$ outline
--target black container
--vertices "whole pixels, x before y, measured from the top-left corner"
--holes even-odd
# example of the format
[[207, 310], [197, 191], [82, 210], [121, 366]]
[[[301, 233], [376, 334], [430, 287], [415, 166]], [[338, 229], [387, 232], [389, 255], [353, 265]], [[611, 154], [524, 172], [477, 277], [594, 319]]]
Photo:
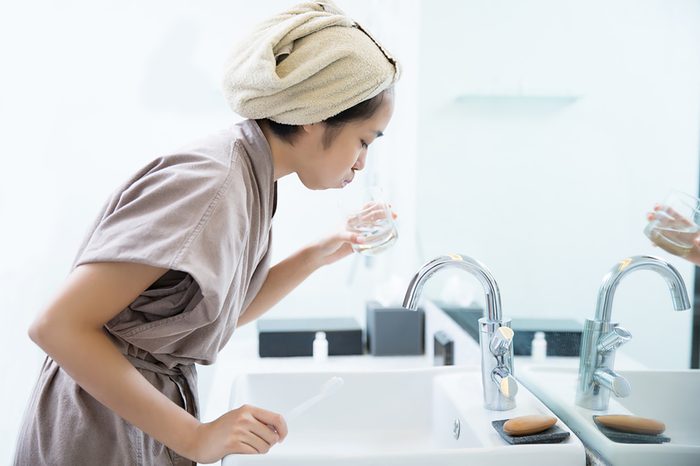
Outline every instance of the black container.
[[[579, 356], [582, 331], [582, 324], [572, 319], [540, 319], [512, 318], [511, 327], [514, 331], [513, 345], [514, 355], [531, 356], [531, 345], [535, 332], [540, 331], [544, 332], [547, 343], [547, 356]], [[441, 306], [444, 312], [449, 316], [475, 340], [479, 341], [478, 321], [483, 315], [483, 310], [479, 308], [469, 308]]]
[[375, 356], [420, 355], [424, 354], [424, 325], [425, 316], [422, 310], [410, 310], [400, 307], [383, 307], [376, 302], [370, 301], [366, 305], [367, 337], [368, 352]]
[[315, 334], [320, 331], [325, 332], [329, 350], [329, 355], [354, 355], [363, 354], [362, 329], [356, 320], [352, 318], [304, 318], [302, 319], [265, 319], [257, 321], [259, 350], [259, 357], [279, 357], [312, 356]]

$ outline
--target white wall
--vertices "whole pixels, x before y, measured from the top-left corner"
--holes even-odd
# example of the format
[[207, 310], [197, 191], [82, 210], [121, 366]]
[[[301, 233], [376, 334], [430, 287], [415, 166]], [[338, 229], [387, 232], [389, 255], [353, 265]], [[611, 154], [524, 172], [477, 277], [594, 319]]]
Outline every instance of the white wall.
[[[56, 291], [66, 275], [82, 237], [110, 192], [148, 160], [238, 120], [220, 96], [221, 69], [232, 44], [256, 23], [295, 3], [287, 0], [251, 2], [217, 0], [204, 3], [166, 0], [144, 2], [132, 1], [3, 2], [0, 7], [0, 55], [3, 61], [0, 77], [0, 220], [0, 289], [4, 310], [0, 315], [0, 356], [5, 375], [0, 383], [0, 398], [7, 401], [0, 422], [0, 463], [9, 462], [22, 413], [44, 355], [25, 335], [31, 321]], [[408, 77], [397, 85], [397, 115], [387, 131], [387, 136], [370, 151], [370, 159], [380, 159], [372, 171], [384, 183], [401, 218], [402, 238], [395, 250], [412, 250], [416, 146], [416, 109], [410, 96], [416, 86], [417, 16], [418, 2], [378, 1], [338, 2], [400, 58], [405, 58]], [[312, 278], [274, 311], [277, 316], [307, 314], [362, 315], [361, 304], [370, 290], [369, 275], [389, 270], [386, 258], [370, 269], [349, 259]], [[273, 247], [275, 261], [335, 228], [333, 193], [309, 193], [294, 177], [281, 181]], [[389, 170], [399, 158], [405, 159], [395, 171], [400, 182], [390, 181]], [[210, 375], [207, 367], [202, 373], [203, 394]], [[402, 133], [414, 135], [410, 138], [397, 137]]]
[[[618, 261], [628, 255], [657, 254], [672, 262], [682, 273], [692, 299], [692, 266], [653, 247], [643, 234], [646, 212], [672, 188], [697, 193], [700, 119], [700, 4], [696, 1], [578, 1], [542, 0], [458, 1], [440, 0], [423, 9], [419, 113], [418, 226], [426, 257], [454, 251], [477, 257], [490, 267], [499, 283], [506, 316], [592, 318], [601, 277]], [[663, 280], [648, 271], [625, 278], [616, 295], [613, 317], [634, 334], [634, 340], [621, 350], [651, 367], [689, 368], [692, 310], [675, 314]]]

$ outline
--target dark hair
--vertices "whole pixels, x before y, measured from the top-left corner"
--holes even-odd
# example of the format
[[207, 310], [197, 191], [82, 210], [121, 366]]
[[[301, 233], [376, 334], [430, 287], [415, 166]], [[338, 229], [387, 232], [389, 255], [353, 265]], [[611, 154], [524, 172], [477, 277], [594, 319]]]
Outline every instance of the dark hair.
[[[338, 131], [346, 124], [353, 121], [370, 119], [381, 105], [383, 101], [385, 93], [394, 91], [391, 87], [371, 98], [361, 102], [323, 121], [326, 125], [326, 129], [323, 140], [324, 147], [329, 147]], [[267, 119], [263, 119], [273, 133], [278, 137], [293, 145], [294, 140], [301, 129], [300, 125], [291, 125], [283, 124]]]

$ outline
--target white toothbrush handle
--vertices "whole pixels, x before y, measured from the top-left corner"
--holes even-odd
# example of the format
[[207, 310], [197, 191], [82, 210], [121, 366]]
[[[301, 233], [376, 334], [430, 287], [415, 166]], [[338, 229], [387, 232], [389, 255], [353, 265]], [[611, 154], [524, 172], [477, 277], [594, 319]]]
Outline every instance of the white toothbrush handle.
[[289, 411], [285, 417], [287, 421], [289, 421], [295, 418], [325, 398], [327, 394], [323, 393], [314, 396], [311, 398], [303, 402]]

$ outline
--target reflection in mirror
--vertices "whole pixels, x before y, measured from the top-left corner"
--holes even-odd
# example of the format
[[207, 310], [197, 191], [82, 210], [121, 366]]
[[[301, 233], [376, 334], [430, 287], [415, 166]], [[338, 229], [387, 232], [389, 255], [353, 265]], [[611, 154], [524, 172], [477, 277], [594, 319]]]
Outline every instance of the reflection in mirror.
[[[463, 251], [483, 261], [500, 281], [504, 313], [512, 317], [515, 328], [518, 320], [560, 320], [563, 331], [593, 316], [598, 287], [609, 266], [625, 256], [643, 254], [658, 255], [678, 268], [691, 294], [694, 282], [692, 265], [655, 247], [643, 233], [647, 212], [673, 188], [697, 194], [700, 99], [700, 14], [694, 2], [679, 3], [670, 8], [662, 1], [626, 2], [501, 2], [441, 0], [422, 10], [420, 52], [418, 188], [417, 212], [418, 238], [426, 260], [451, 250]], [[630, 277], [616, 296], [616, 316], [636, 337], [619, 351], [651, 368], [689, 368], [690, 361], [692, 313], [666, 313], [661, 326], [655, 309], [668, 307], [665, 285], [649, 273]], [[435, 287], [432, 295], [439, 299], [441, 290]], [[658, 351], [657, 341], [664, 341], [663, 351]]]

